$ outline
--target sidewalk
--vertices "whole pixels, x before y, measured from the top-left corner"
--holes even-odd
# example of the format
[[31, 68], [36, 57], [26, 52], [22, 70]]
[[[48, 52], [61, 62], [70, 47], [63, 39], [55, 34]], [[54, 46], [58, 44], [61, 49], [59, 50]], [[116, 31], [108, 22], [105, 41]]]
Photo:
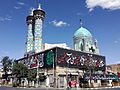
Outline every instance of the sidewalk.
[[[106, 87], [92, 88], [47, 88], [43, 87], [35, 88], [31, 87], [33, 88], [23, 87], [14, 87], [16, 88], [20, 88], [24, 90], [107, 90], [111, 88], [120, 88], [120, 86], [115, 86], [113, 87]], [[1, 85], [7, 87], [11, 87], [13, 86], [5, 85]]]

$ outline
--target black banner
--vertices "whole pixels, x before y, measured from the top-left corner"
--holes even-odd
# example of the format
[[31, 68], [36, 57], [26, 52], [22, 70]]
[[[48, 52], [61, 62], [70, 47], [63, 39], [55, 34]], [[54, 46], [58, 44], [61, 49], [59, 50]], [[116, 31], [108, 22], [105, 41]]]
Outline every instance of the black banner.
[[89, 69], [93, 70], [92, 69], [105, 71], [105, 65], [106, 67], [105, 61], [105, 57], [103, 56], [92, 54], [76, 51], [67, 49], [60, 48], [56, 47], [58, 48], [54, 48], [52, 49], [46, 50], [42, 52], [35, 54], [34, 53], [26, 55], [27, 56], [17, 61], [23, 61], [25, 65], [27, 65], [28, 68], [37, 68], [39, 65], [39, 68], [52, 68], [54, 67], [55, 69], [56, 65], [57, 65], [61, 67], [77, 68], [82, 69]]
[[29, 55], [28, 53], [27, 57], [23, 58], [24, 64], [29, 68], [38, 68], [36, 67], [43, 68], [50, 68], [48, 69], [55, 67], [56, 63], [55, 65], [55, 54], [56, 56], [55, 52], [56, 48], [48, 50], [46, 50], [46, 51], [35, 54], [30, 55], [32, 54]]
[[105, 71], [105, 65], [106, 67], [105, 61], [105, 57], [103, 56], [101, 56], [93, 54], [85, 53], [71, 50], [65, 49], [57, 48], [57, 65], [63, 67], [77, 68], [82, 69], [93, 69]]

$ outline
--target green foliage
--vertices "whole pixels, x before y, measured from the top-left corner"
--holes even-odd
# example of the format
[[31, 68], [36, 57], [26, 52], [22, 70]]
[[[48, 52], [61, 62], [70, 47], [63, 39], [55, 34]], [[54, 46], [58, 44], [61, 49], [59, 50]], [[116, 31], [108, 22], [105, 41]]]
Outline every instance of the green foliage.
[[28, 68], [22, 63], [18, 63], [14, 62], [12, 70], [13, 75], [17, 77], [18, 78], [23, 78], [27, 77], [28, 72]]
[[7, 56], [6, 56], [2, 58], [1, 62], [3, 67], [3, 71], [4, 71], [6, 75], [7, 73], [7, 72], [11, 71], [12, 67], [12, 63], [13, 59], [11, 59]]
[[27, 79], [30, 81], [36, 81], [37, 70], [36, 69], [32, 69], [28, 71]]
[[36, 81], [37, 70], [35, 69], [29, 69], [22, 63], [21, 62], [19, 63], [14, 62], [12, 72], [15, 77], [19, 79], [24, 78], [26, 78], [30, 81]]

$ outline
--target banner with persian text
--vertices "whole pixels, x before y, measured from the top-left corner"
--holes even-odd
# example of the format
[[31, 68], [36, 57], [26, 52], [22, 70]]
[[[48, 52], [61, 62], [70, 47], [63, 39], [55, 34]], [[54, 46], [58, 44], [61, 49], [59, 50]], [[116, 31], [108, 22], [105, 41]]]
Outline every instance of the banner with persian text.
[[22, 59], [22, 60], [25, 64], [26, 65], [30, 68], [38, 68], [36, 67], [43, 68], [54, 68], [57, 66], [55, 65], [62, 67], [76, 68], [83, 69], [81, 70], [86, 69], [92, 69], [105, 71], [106, 64], [105, 59], [105, 57], [103, 56], [87, 53], [76, 51], [68, 49], [59, 48], [57, 47], [58, 48], [54, 48], [52, 49], [46, 50], [42, 52], [35, 54], [34, 53], [26, 55], [27, 56]]
[[36, 54], [32, 53], [34, 54], [29, 53], [31, 54], [27, 54], [26, 58], [23, 59], [23, 60], [25, 64], [28, 68], [38, 68], [36, 67], [43, 68], [51, 68], [55, 67], [55, 61], [54, 63], [55, 59], [55, 47], [54, 49], [43, 51], [45, 52], [41, 52]]
[[103, 56], [93, 54], [85, 53], [77, 51], [65, 49], [57, 48], [57, 65], [61, 67], [68, 67], [72, 68], [87, 69], [93, 69], [105, 71], [106, 62], [105, 61], [105, 57]]

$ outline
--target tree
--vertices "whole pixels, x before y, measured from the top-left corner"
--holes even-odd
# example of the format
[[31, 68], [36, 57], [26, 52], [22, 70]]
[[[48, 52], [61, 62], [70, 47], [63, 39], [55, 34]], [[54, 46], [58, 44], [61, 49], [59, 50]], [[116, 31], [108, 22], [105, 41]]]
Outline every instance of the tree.
[[27, 79], [31, 81], [35, 81], [36, 80], [36, 76], [37, 74], [36, 69], [32, 69], [28, 71], [28, 74]]
[[8, 77], [8, 71], [9, 73], [12, 69], [12, 63], [13, 59], [11, 59], [7, 56], [6, 56], [2, 58], [1, 63], [2, 63], [3, 71], [6, 73], [4, 74], [6, 81]]
[[28, 82], [28, 87], [31, 81], [36, 81], [37, 70], [35, 69], [30, 69], [28, 72], [27, 76]]
[[13, 66], [12, 71], [13, 76], [17, 78], [16, 82], [18, 82], [18, 86], [21, 82], [22, 77], [23, 78], [27, 78], [28, 70], [28, 68], [22, 63], [20, 63], [14, 62]]

